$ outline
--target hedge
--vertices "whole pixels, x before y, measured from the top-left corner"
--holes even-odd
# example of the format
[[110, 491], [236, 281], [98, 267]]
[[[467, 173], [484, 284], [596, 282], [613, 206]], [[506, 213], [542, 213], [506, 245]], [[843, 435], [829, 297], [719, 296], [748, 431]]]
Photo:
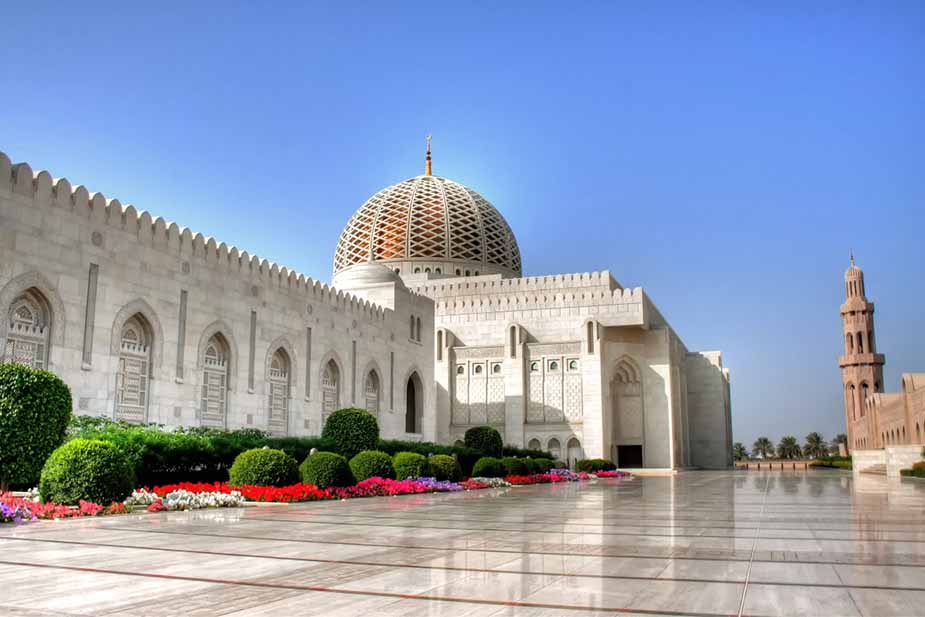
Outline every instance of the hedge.
[[321, 488], [326, 488], [331, 486], [346, 487], [356, 483], [347, 460], [341, 455], [330, 452], [317, 452], [304, 460], [299, 469], [303, 483], [312, 484]]
[[547, 451], [528, 449], [530, 448], [521, 448], [505, 445], [502, 449], [502, 454], [505, 456], [511, 456], [519, 458], [528, 458], [535, 459], [544, 458], [551, 459], [552, 455]]
[[488, 426], [471, 427], [464, 433], [464, 442], [467, 447], [477, 450], [490, 457], [498, 457], [502, 456], [503, 444], [501, 436], [499, 432], [493, 428]]
[[394, 467], [395, 477], [400, 480], [422, 477], [427, 475], [429, 467], [427, 457], [418, 453], [404, 451], [395, 454], [392, 460]]
[[281, 450], [272, 449], [266, 448], [248, 450], [238, 455], [229, 472], [229, 483], [233, 486], [250, 485], [283, 487], [298, 483], [300, 479], [300, 475], [297, 461]]
[[379, 477], [389, 479], [395, 479], [395, 470], [393, 466], [392, 459], [389, 455], [383, 452], [371, 450], [367, 450], [359, 453], [349, 461], [350, 469], [356, 481], [360, 482], [372, 477]]
[[472, 477], [497, 477], [501, 478], [508, 474], [503, 461], [494, 457], [483, 457], [477, 461], [473, 468], [472, 473]]
[[0, 491], [12, 485], [31, 488], [39, 478], [44, 464], [51, 454], [64, 442], [69, 419], [71, 415], [72, 401], [69, 389], [59, 378], [52, 373], [18, 364], [0, 364]]
[[593, 459], [586, 459], [578, 461], [577, 466], [577, 470], [591, 473], [599, 471], [610, 471], [616, 469], [616, 465], [610, 460], [601, 458], [597, 458]]
[[506, 471], [506, 475], [515, 475], [520, 476], [532, 474], [531, 470], [526, 462], [527, 459], [521, 459], [514, 457], [505, 457], [500, 460], [504, 466]]
[[98, 440], [75, 439], [56, 449], [49, 458], [42, 470], [39, 485], [39, 493], [42, 500], [63, 504], [76, 505], [82, 500], [104, 505], [122, 501], [133, 492], [135, 480], [133, 470], [126, 455], [112, 444]]
[[435, 444], [430, 442], [417, 442], [397, 440], [380, 440], [378, 449], [393, 455], [403, 451], [414, 452], [425, 456], [442, 454], [455, 457], [460, 465], [463, 475], [470, 475], [475, 462], [484, 455], [480, 452], [470, 448]]
[[436, 454], [429, 458], [429, 473], [438, 480], [447, 480], [455, 482], [461, 480], [463, 475], [461, 468], [457, 460], [450, 456], [442, 454]]
[[360, 452], [368, 450], [375, 450], [379, 440], [379, 428], [375, 417], [364, 409], [352, 408], [345, 408], [333, 412], [326, 420], [322, 430], [322, 438], [331, 443], [336, 451], [348, 459], [353, 457]]

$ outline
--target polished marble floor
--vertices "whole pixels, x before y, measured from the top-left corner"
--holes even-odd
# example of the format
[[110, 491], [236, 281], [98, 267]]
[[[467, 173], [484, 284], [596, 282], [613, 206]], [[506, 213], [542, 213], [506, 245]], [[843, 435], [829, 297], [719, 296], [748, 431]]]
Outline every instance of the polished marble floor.
[[0, 615], [143, 615], [521, 616], [542, 617], [626, 614], [676, 616], [769, 615], [925, 615], [925, 481], [891, 481], [879, 476], [855, 478], [840, 471], [754, 472], [686, 472], [677, 475], [456, 493], [101, 518], [0, 527]]

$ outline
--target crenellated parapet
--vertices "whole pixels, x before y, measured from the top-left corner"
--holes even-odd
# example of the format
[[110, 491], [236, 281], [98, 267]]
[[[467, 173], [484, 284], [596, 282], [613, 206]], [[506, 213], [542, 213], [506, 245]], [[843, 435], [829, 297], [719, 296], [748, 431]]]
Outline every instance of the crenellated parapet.
[[642, 288], [625, 289], [619, 286], [608, 271], [507, 279], [492, 277], [487, 280], [470, 281], [463, 279], [430, 280], [411, 288], [418, 292], [433, 299], [438, 312], [445, 314], [454, 314], [554, 309], [593, 308], [598, 311], [626, 312], [630, 310], [641, 310], [647, 300]]
[[83, 185], [74, 186], [65, 178], [54, 178], [47, 170], [34, 171], [28, 163], [13, 163], [5, 153], [0, 152], [0, 190], [31, 198], [36, 206], [58, 210], [63, 214], [81, 218], [100, 228], [112, 228], [136, 237], [141, 245], [159, 251], [172, 254], [185, 261], [196, 261], [209, 267], [230, 273], [246, 281], [289, 293], [302, 294], [306, 300], [326, 304], [373, 321], [384, 321], [389, 310], [350, 293], [340, 291], [324, 283], [263, 258], [199, 233], [136, 208], [132, 205], [124, 205], [117, 199], [109, 199], [99, 192], [91, 192]]

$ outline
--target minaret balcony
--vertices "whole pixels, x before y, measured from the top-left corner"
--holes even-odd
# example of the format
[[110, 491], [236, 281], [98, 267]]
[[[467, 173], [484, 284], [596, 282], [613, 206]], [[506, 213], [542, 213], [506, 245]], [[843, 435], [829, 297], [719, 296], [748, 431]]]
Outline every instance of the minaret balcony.
[[844, 367], [860, 365], [881, 365], [885, 364], [885, 358], [884, 354], [874, 353], [864, 353], [860, 354], [852, 354], [839, 357], [839, 367], [844, 368]]

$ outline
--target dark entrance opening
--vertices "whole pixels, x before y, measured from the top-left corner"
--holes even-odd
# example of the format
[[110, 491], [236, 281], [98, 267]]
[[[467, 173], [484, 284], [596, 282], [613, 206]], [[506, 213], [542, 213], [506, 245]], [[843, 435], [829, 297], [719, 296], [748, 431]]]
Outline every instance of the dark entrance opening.
[[617, 451], [618, 459], [615, 464], [622, 468], [642, 468], [643, 464], [642, 445], [617, 445]]

